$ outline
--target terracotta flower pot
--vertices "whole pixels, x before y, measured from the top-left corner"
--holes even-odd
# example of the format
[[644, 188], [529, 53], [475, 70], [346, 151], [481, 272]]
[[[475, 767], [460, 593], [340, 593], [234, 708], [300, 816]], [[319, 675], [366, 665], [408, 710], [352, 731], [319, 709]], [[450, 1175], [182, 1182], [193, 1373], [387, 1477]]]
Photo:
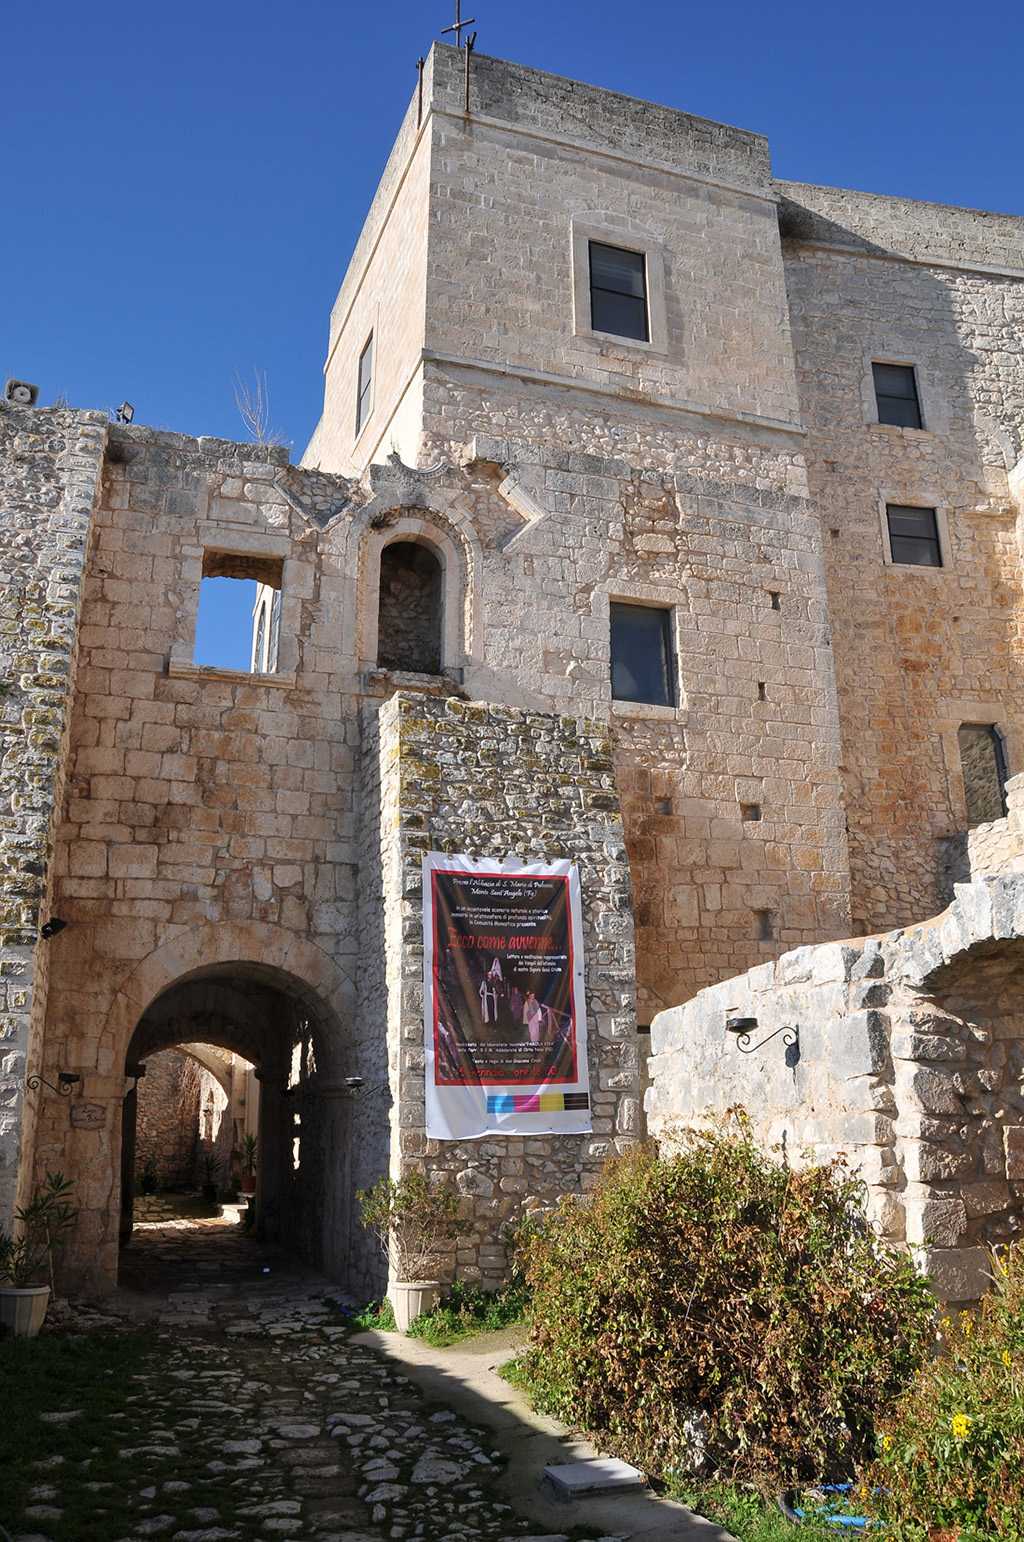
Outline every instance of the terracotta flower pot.
[[9, 1328], [15, 1337], [34, 1337], [38, 1335], [46, 1315], [50, 1292], [49, 1285], [36, 1285], [20, 1288], [0, 1285], [0, 1323]]
[[401, 1333], [406, 1333], [412, 1321], [423, 1312], [430, 1311], [437, 1305], [440, 1293], [440, 1283], [435, 1281], [390, 1281], [388, 1289], [388, 1297], [393, 1308], [397, 1329]]
[[255, 1194], [256, 1180], [255, 1174], [242, 1174], [239, 1179], [240, 1189], [243, 1194]]

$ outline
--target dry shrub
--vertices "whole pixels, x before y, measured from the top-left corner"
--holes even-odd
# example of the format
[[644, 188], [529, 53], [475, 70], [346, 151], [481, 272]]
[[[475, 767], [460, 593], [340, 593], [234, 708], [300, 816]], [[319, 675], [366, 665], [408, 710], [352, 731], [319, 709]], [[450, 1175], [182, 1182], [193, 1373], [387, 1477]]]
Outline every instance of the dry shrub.
[[607, 1167], [599, 1184], [585, 1199], [567, 1200], [525, 1243], [525, 1266], [534, 1297], [529, 1346], [518, 1371], [541, 1407], [588, 1431], [654, 1474], [669, 1475], [691, 1468], [696, 1449], [706, 1448], [701, 1470], [767, 1483], [809, 1477], [840, 1458], [851, 1463], [871, 1454], [874, 1412], [889, 1405], [915, 1372], [932, 1333], [933, 1297], [906, 1259], [880, 1243], [862, 1223], [862, 1186], [838, 1162], [794, 1173], [757, 1149], [742, 1123], [729, 1134], [687, 1133], [677, 1154], [660, 1158], [647, 1148], [636, 1148]]

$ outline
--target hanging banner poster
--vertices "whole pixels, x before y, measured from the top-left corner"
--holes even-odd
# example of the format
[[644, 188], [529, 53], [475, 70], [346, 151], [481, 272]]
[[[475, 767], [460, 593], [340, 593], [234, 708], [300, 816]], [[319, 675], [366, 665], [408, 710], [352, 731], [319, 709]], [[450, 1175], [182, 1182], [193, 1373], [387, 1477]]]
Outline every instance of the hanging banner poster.
[[587, 1133], [591, 1128], [585, 1009], [580, 883], [577, 869], [569, 860], [524, 865], [515, 858], [503, 863], [429, 852], [423, 860], [426, 1081], [426, 1135], [441, 1140], [473, 1139], [495, 1132], [518, 1135]]

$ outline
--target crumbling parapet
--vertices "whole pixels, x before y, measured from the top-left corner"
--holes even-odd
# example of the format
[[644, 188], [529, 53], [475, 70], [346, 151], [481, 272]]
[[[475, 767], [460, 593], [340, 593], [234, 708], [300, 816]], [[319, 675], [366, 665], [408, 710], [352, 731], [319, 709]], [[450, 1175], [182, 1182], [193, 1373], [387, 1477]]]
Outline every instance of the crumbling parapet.
[[[1024, 1035], [1017, 1007], [1024, 968], [1024, 874], [987, 877], [959, 887], [949, 910], [915, 928], [793, 952], [701, 993], [685, 1005], [660, 1014], [652, 1024], [652, 1087], [646, 1098], [651, 1134], [670, 1144], [674, 1127], [717, 1119], [730, 1106], [743, 1106], [760, 1143], [785, 1150], [793, 1161], [823, 1161], [843, 1152], [865, 1183], [869, 1218], [884, 1237], [915, 1249], [942, 1300], [967, 1302], [982, 1295], [989, 1277], [989, 1249], [1020, 1235], [1024, 1213]], [[744, 1054], [725, 1022], [740, 1017], [757, 1020], [750, 1030], [754, 1053]], [[771, 1035], [785, 1025], [798, 1029], [798, 1054]]]

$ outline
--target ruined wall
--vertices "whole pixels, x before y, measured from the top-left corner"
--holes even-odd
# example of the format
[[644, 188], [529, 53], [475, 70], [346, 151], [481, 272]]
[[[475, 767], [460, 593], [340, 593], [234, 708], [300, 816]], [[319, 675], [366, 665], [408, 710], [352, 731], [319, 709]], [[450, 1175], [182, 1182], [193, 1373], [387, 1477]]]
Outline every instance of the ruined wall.
[[[655, 1019], [652, 1029], [652, 1089], [646, 1097], [651, 1135], [668, 1144], [679, 1126], [718, 1120], [737, 1103], [747, 1110], [758, 1142], [784, 1150], [792, 1160], [824, 1161], [843, 1151], [866, 1183], [869, 1215], [889, 1241], [911, 1245], [944, 1301], [974, 1301], [988, 1286], [988, 1249], [1017, 1237], [1024, 1223], [1024, 1043], [1018, 1007], [1024, 970], [1024, 876], [983, 878], [959, 888], [954, 904], [938, 918], [912, 929], [863, 940], [797, 950], [734, 980], [725, 981]], [[730, 1017], [755, 1017], [749, 1056], [724, 1025]], [[772, 1034], [784, 1026], [799, 1030], [797, 1047]]]
[[[1024, 317], [1024, 222], [1008, 217], [780, 183], [789, 295], [803, 414], [810, 492], [821, 519], [842, 726], [855, 931], [871, 932], [935, 913], [944, 905], [944, 843], [967, 824], [956, 732], [962, 722], [994, 723], [1003, 731], [1012, 773], [1024, 766], [1024, 723], [1020, 708], [1021, 558], [1007, 473], [1020, 456], [1024, 379], [1019, 343]], [[886, 502], [936, 508], [943, 545], [942, 568], [892, 564], [887, 557], [883, 529]], [[914, 364], [925, 425], [920, 430], [878, 424], [870, 361]]]
[[[639, 1133], [638, 1076], [630, 886], [608, 734], [603, 725], [494, 705], [399, 694], [381, 710], [379, 748], [382, 781], [381, 870], [384, 875], [384, 931], [388, 1011], [388, 1074], [392, 1099], [392, 1171], [413, 1167], [452, 1178], [474, 1223], [471, 1234], [458, 1242], [456, 1276], [493, 1288], [508, 1270], [502, 1229], [526, 1211], [553, 1205], [562, 1194], [583, 1191], [609, 1155], [636, 1140]], [[451, 850], [479, 857], [572, 858], [579, 866], [582, 889], [593, 1135], [567, 1137], [492, 1136], [476, 1141], [442, 1143], [425, 1137], [423, 1091], [424, 1047], [421, 859], [426, 850]]]
[[30, 1148], [40, 1093], [25, 1092], [25, 1075], [39, 1069], [40, 1037], [47, 996], [49, 945], [36, 939], [40, 922], [59, 910], [51, 904], [50, 856], [55, 811], [60, 805], [66, 768], [70, 701], [75, 669], [83, 571], [107, 423], [106, 413], [77, 413], [59, 409], [20, 410], [0, 402], [0, 873], [0, 1228], [9, 1224], [14, 1205], [27, 1199], [32, 1163], [19, 1167], [20, 1150]]
[[137, 1093], [137, 1127], [135, 1161], [136, 1174], [140, 1176], [151, 1162], [154, 1166], [163, 1189], [191, 1188], [196, 1182], [202, 1094], [200, 1069], [192, 1058], [172, 1049], [147, 1059], [145, 1077], [139, 1082]]

